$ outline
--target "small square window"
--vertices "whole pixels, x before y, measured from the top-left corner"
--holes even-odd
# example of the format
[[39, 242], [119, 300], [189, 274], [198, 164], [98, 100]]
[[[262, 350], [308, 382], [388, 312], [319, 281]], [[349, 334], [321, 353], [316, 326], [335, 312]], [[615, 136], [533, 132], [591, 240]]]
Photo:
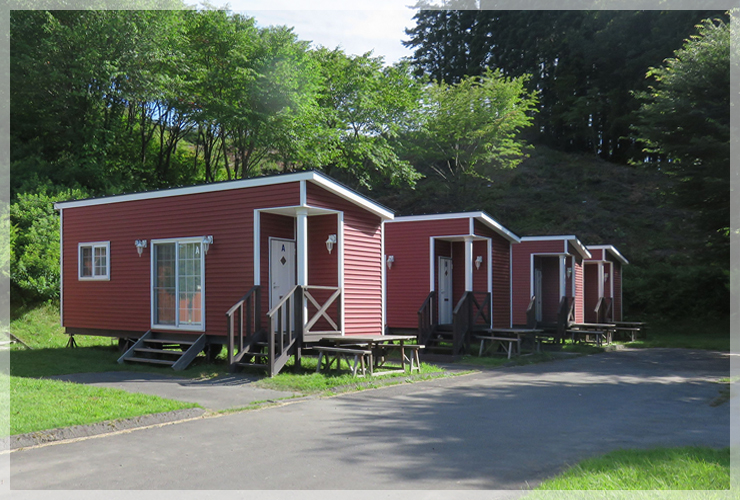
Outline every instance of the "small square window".
[[92, 243], [80, 243], [78, 246], [79, 271], [78, 276], [80, 280], [109, 280], [109, 264], [110, 242], [94, 242]]

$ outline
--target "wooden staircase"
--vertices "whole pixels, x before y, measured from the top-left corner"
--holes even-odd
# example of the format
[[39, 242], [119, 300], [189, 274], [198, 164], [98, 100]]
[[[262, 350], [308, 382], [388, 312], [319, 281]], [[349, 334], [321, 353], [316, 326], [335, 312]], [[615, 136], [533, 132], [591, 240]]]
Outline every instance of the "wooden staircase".
[[430, 355], [437, 359], [441, 357], [452, 359], [463, 354], [469, 350], [472, 335], [477, 331], [484, 331], [491, 326], [490, 293], [469, 291], [464, 293], [453, 311], [453, 324], [441, 324], [433, 322], [436, 292], [431, 292], [418, 312], [419, 321], [418, 338], [418, 343], [425, 346], [422, 354], [430, 360]]
[[180, 371], [185, 369], [207, 346], [207, 335], [203, 334], [192, 340], [188, 339], [184, 340], [180, 337], [176, 337], [165, 333], [156, 333], [149, 330], [141, 337], [118, 359], [118, 363], [137, 363], [170, 366], [173, 370]]

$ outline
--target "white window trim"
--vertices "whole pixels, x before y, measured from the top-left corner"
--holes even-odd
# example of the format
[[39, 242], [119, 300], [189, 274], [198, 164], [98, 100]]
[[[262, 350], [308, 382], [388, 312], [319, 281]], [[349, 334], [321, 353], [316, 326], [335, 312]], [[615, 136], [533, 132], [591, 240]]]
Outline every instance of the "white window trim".
[[[78, 243], [78, 249], [77, 253], [78, 261], [78, 280], [83, 281], [110, 281], [110, 241], [99, 241], [97, 242], [82, 242]], [[95, 248], [106, 248], [106, 270], [105, 275], [95, 275], [94, 254]], [[92, 268], [93, 276], [82, 276], [82, 268], [81, 249], [84, 247], [90, 247], [92, 250]]]
[[[163, 330], [170, 330], [189, 331], [204, 332], [206, 329], [206, 317], [205, 300], [206, 294], [205, 271], [205, 255], [202, 244], [205, 236], [197, 237], [154, 239], [151, 240], [150, 265], [150, 322], [152, 329]], [[155, 323], [154, 296], [154, 276], [155, 270], [154, 266], [155, 254], [154, 246], [158, 244], [171, 244], [174, 243], [176, 252], [175, 259], [177, 263], [179, 256], [179, 243], [199, 243], [201, 250], [201, 300], [202, 322], [201, 326], [179, 325], [179, 308], [178, 306], [175, 325], [163, 325]], [[179, 286], [176, 278], [176, 297], [179, 290]]]

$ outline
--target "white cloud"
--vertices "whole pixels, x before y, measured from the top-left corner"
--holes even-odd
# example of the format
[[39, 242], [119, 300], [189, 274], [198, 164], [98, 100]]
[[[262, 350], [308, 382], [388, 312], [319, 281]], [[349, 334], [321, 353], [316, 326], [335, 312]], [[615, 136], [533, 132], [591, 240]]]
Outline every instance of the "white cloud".
[[[378, 0], [378, 9], [340, 9], [334, 10], [316, 9], [323, 5], [332, 5], [333, 1], [311, 3], [311, 10], [298, 9], [294, 10], [281, 8], [285, 1], [272, 2], [272, 9], [255, 8], [254, 4], [263, 5], [269, 4], [260, 0], [259, 2], [235, 2], [229, 5], [231, 10], [255, 18], [259, 26], [284, 25], [293, 27], [300, 40], [309, 40], [315, 45], [322, 45], [329, 48], [341, 47], [346, 53], [359, 55], [372, 50], [375, 56], [384, 56], [386, 63], [394, 63], [402, 57], [411, 55], [411, 51], [403, 46], [401, 41], [407, 39], [404, 30], [414, 26], [413, 17], [415, 10], [400, 5], [394, 0]], [[393, 2], [395, 8], [389, 8]]]

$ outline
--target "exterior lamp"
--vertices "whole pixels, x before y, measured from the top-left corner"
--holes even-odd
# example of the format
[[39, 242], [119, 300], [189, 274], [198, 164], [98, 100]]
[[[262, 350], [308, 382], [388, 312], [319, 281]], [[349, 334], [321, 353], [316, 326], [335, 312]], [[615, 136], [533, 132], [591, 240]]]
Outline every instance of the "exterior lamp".
[[135, 246], [136, 246], [139, 257], [141, 257], [143, 252], [143, 248], [147, 248], [147, 240], [135, 240]]
[[394, 256], [393, 255], [389, 255], [387, 258], [386, 263], [388, 269], [390, 270], [395, 260]]
[[204, 254], [207, 254], [209, 249], [210, 245], [213, 244], [213, 237], [212, 235], [208, 235], [203, 238], [202, 243]]
[[571, 269], [570, 267], [566, 269], [566, 274], [568, 279], [570, 279], [572, 275], [572, 267]]
[[604, 273], [604, 282], [607, 282], [609, 278], [609, 273]]
[[481, 265], [483, 261], [483, 257], [479, 255], [480, 256], [477, 256], [474, 262], [476, 267], [476, 270], [479, 270]]
[[327, 240], [326, 241], [326, 247], [329, 253], [330, 254], [331, 254], [334, 246], [337, 242], [337, 235], [335, 234], [330, 234]]

